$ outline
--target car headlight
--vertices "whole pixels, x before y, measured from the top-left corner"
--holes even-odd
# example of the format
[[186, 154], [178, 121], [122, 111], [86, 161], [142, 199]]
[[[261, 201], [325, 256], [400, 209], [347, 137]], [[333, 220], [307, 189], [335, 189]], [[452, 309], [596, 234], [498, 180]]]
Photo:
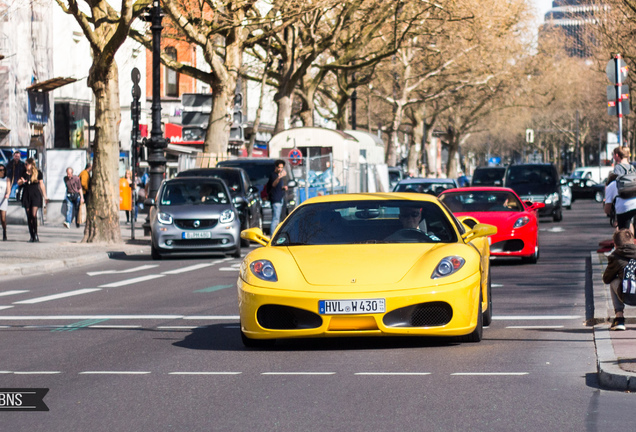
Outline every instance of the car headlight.
[[277, 275], [274, 267], [272, 263], [268, 260], [258, 260], [251, 263], [250, 266], [251, 272], [258, 278], [266, 281], [273, 282], [277, 282]]
[[519, 228], [524, 226], [530, 221], [529, 217], [525, 216], [523, 216], [516, 220], [513, 226], [513, 228]]
[[557, 192], [554, 192], [554, 193], [547, 195], [545, 200], [545, 204], [548, 205], [552, 204], [553, 203], [557, 203], [559, 200], [559, 196]]
[[458, 256], [450, 256], [442, 259], [436, 268], [431, 277], [435, 279], [448, 276], [458, 271], [464, 265], [465, 261], [464, 259]]
[[235, 217], [235, 216], [234, 212], [229, 209], [222, 212], [220, 217], [219, 220], [220, 223], [229, 223], [233, 221]]
[[157, 219], [159, 223], [165, 225], [169, 225], [173, 223], [173, 219], [171, 215], [164, 212], [158, 212], [157, 215]]

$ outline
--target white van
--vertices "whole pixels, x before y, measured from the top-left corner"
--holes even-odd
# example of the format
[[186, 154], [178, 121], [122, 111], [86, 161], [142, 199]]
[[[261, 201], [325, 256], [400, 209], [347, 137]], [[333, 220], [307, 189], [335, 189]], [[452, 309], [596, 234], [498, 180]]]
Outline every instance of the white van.
[[589, 166], [587, 167], [581, 167], [574, 170], [570, 177], [573, 179], [590, 179], [598, 183], [603, 183], [608, 176], [613, 170], [613, 166]]

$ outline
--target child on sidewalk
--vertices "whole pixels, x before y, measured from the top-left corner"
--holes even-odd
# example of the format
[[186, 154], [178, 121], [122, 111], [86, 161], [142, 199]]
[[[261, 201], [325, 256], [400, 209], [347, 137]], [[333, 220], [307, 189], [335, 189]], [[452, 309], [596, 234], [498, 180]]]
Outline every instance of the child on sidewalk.
[[624, 304], [622, 300], [622, 287], [623, 273], [625, 268], [631, 259], [636, 259], [636, 244], [634, 244], [634, 236], [629, 229], [620, 229], [614, 233], [613, 238], [615, 249], [608, 257], [608, 264], [603, 274], [603, 282], [610, 285], [611, 297], [615, 312], [615, 317], [609, 330], [617, 331], [626, 330], [624, 315]]

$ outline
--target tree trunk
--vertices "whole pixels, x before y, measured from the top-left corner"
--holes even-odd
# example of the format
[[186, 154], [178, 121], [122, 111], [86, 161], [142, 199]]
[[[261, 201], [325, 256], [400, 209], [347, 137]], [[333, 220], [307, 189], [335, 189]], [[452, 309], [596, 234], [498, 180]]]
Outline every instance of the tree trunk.
[[119, 151], [118, 127], [121, 120], [119, 97], [118, 72], [116, 64], [112, 63], [107, 71], [92, 71], [94, 77], [98, 77], [90, 83], [95, 97], [95, 135], [94, 146], [93, 173], [90, 183], [92, 194], [87, 209], [87, 219], [83, 242], [101, 242], [114, 243], [122, 241], [119, 223], [119, 196], [118, 173]]
[[300, 114], [301, 119], [305, 127], [314, 127], [314, 111], [315, 107], [313, 97], [314, 99], [315, 90], [307, 89], [306, 97], [302, 98], [302, 108]]
[[[420, 110], [414, 109], [412, 112], [412, 116], [414, 123], [412, 133], [412, 142], [409, 150], [408, 171], [417, 174], [423, 174], [424, 166], [422, 165], [420, 171], [417, 165], [421, 165], [422, 155], [425, 151], [426, 147], [423, 139], [424, 137], [424, 117]], [[418, 147], [420, 151], [417, 151]]]
[[286, 128], [290, 127], [292, 108], [292, 99], [291, 95], [283, 95], [275, 100], [278, 108], [276, 126], [275, 125], [274, 135], [285, 130]]
[[460, 138], [459, 134], [452, 128], [449, 128], [448, 137], [448, 156], [446, 174], [448, 178], [456, 178], [458, 171], [458, 166], [456, 156], [458, 154]]
[[204, 145], [204, 152], [209, 153], [213, 153], [218, 156], [222, 156], [226, 155], [227, 151], [231, 123], [228, 118], [228, 109], [229, 103], [233, 101], [230, 95], [229, 87], [221, 85], [213, 88], [213, 95], [212, 110], [209, 119], [209, 124], [206, 135]]

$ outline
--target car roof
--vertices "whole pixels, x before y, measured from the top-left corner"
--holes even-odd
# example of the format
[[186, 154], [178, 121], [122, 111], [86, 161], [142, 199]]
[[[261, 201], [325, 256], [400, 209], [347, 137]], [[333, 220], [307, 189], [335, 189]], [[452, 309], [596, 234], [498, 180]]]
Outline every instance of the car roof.
[[513, 189], [505, 187], [494, 187], [496, 186], [491, 187], [485, 186], [483, 187], [479, 186], [470, 187], [456, 188], [451, 189], [447, 189], [440, 193], [440, 195], [449, 193], [458, 192], [510, 192], [517, 195]]
[[402, 180], [397, 184], [413, 184], [434, 183], [456, 183], [455, 179], [449, 178], [407, 178]]
[[220, 166], [223, 164], [227, 163], [244, 162], [248, 162], [258, 164], [272, 164], [279, 159], [271, 158], [236, 158], [232, 159], [229, 159], [221, 161], [220, 161], [216, 164]]
[[341, 194], [327, 195], [310, 198], [302, 203], [301, 206], [307, 204], [334, 202], [361, 201], [384, 201], [393, 200], [416, 201], [424, 201], [438, 203], [439, 201], [435, 196], [427, 194], [416, 194], [405, 192], [391, 192], [387, 193], [383, 192], [378, 192], [376, 193], [359, 193]]
[[184, 174], [188, 174], [192, 176], [206, 175], [206, 173], [230, 172], [240, 173], [243, 169], [239, 167], [212, 167], [208, 168], [197, 168], [187, 169], [181, 172], [177, 175]]

